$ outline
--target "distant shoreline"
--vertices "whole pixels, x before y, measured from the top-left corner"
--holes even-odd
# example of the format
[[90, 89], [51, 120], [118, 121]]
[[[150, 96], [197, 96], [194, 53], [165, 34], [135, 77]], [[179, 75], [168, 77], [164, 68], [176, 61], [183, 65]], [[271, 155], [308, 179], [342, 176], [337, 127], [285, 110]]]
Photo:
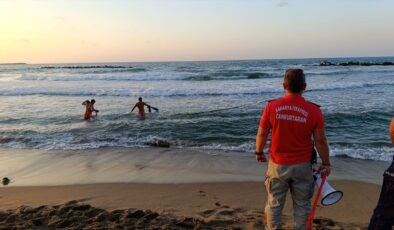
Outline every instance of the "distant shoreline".
[[25, 65], [28, 63], [0, 63], [0, 65]]

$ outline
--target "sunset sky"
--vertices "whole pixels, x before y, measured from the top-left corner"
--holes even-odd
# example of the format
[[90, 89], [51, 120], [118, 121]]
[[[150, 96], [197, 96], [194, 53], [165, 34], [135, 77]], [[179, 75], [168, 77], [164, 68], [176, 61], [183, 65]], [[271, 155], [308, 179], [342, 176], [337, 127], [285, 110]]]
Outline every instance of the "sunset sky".
[[394, 0], [290, 0], [286, 1], [276, 0], [62, 0], [0, 0], [0, 63], [9, 62], [46, 63], [82, 62], [159, 61], [253, 59], [327, 57], [360, 56], [394, 56]]

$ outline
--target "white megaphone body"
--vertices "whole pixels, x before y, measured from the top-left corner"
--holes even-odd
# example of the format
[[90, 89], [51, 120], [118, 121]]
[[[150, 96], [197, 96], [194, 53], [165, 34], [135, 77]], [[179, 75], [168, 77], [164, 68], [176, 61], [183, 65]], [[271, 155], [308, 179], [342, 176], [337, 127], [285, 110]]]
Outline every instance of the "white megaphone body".
[[[332, 205], [340, 201], [343, 196], [343, 193], [344, 192], [335, 190], [327, 181], [325, 181], [321, 192], [322, 196], [321, 203], [322, 205], [327, 206]], [[314, 175], [316, 187], [320, 187], [322, 181], [322, 177], [320, 173], [315, 173]]]

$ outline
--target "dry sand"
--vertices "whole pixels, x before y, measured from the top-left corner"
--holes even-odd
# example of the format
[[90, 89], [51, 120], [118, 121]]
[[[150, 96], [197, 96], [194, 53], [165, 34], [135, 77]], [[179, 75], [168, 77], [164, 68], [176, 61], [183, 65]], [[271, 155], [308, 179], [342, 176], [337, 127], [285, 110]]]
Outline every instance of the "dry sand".
[[[224, 183], [157, 184], [135, 183], [114, 183], [58, 186], [24, 187], [0, 187], [0, 226], [18, 226], [22, 228], [51, 229], [64, 227], [93, 229], [106, 228], [131, 228], [150, 229], [159, 228], [182, 229], [192, 228], [207, 229], [231, 229], [235, 228], [248, 229], [263, 229], [263, 206], [265, 201], [266, 193], [262, 182], [228, 182]], [[326, 207], [318, 207], [315, 220], [315, 229], [362, 229], [366, 227], [376, 204], [381, 186], [362, 182], [342, 181], [330, 181], [334, 187], [344, 192], [344, 198], [338, 204]], [[284, 229], [292, 229], [291, 204], [289, 197], [284, 212]]]

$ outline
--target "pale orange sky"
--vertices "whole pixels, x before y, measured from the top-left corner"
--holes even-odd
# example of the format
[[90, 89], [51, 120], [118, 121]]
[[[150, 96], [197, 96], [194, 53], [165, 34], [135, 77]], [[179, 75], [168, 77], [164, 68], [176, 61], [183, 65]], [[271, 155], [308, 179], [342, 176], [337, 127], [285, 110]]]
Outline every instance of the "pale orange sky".
[[252, 59], [354, 56], [394, 56], [394, 30], [391, 29], [394, 24], [394, 16], [391, 11], [394, 7], [394, 2], [389, 0], [373, 1], [338, 0], [328, 1], [300, 0], [287, 1], [271, 0], [138, 0], [131, 1], [123, 0], [86, 0], [82, 1], [72, 0], [21, 0], [17, 1], [4, 0], [0, 2], [0, 63], [11, 62], [43, 63], [76, 62], [157, 61]]

